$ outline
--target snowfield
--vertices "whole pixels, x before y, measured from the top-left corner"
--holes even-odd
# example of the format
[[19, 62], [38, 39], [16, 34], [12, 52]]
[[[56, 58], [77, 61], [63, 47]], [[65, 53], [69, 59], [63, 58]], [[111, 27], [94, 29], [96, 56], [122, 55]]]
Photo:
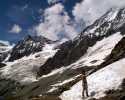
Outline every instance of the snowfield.
[[[116, 34], [110, 36], [107, 38], [102, 39], [102, 40], [97, 42], [94, 46], [90, 47], [89, 48], [87, 51], [87, 53], [76, 62], [68, 66], [62, 67], [58, 69], [53, 70], [52, 72], [47, 75], [43, 75], [42, 77], [46, 77], [57, 73], [60, 73], [65, 70], [69, 68], [75, 69], [80, 67], [87, 66], [91, 66], [100, 65], [103, 61], [104, 63], [104, 58], [105, 58], [110, 54], [112, 50], [115, 46], [122, 38], [123, 37], [120, 33], [119, 31], [118, 33], [114, 33]], [[92, 61], [97, 61], [93, 63], [92, 62]]]
[[122, 38], [123, 36], [119, 33], [121, 32], [118, 32], [106, 38], [102, 39], [102, 40], [97, 42], [94, 46], [88, 48], [87, 52], [84, 56], [79, 59], [81, 60], [79, 60], [75, 63], [71, 65], [75, 67], [72, 68], [77, 68], [81, 66], [79, 65], [83, 65], [80, 67], [87, 66], [91, 66], [100, 65], [103, 61], [104, 63], [104, 59], [110, 54], [112, 50], [115, 46]]
[[[88, 86], [89, 94], [90, 95], [96, 98], [99, 98], [105, 96], [105, 93], [103, 93], [107, 90], [114, 89], [119, 89], [121, 84], [123, 80], [124, 78], [125, 80], [125, 59], [121, 59], [123, 60], [120, 60], [102, 69], [87, 77], [88, 82]], [[82, 100], [82, 81], [79, 82], [73, 86], [70, 90], [66, 91], [60, 96], [62, 100]]]
[[[124, 69], [125, 63], [125, 59], [123, 59], [108, 66], [104, 68], [93, 74], [86, 79], [88, 79], [89, 93], [90, 95], [96, 98], [99, 98], [105, 96], [104, 92], [107, 90], [111, 89], [115, 89], [119, 88], [120, 85], [122, 81], [125, 77], [125, 67]], [[102, 39], [104, 40], [99, 41], [93, 46], [89, 48], [86, 55], [85, 55], [79, 60], [75, 63], [69, 66], [72, 67], [73, 69], [75, 68], [82, 67], [87, 65], [88, 66], [93, 66], [101, 64], [104, 60], [104, 58], [108, 56], [117, 43], [121, 40], [123, 36], [119, 34], [121, 33], [119, 32], [117, 33], [116, 33], [107, 38]], [[81, 96], [82, 90], [81, 81], [75, 85], [68, 91], [65, 92], [60, 96], [62, 100], [82, 100], [82, 94]], [[97, 61], [94, 63], [92, 63], [92, 61]]]
[[[46, 75], [43, 75], [41, 78], [50, 76], [55, 74], [64, 72], [65, 71], [70, 68], [70, 69], [74, 69], [74, 70], [81, 67], [88, 66], [93, 66], [100, 65], [103, 61], [104, 63], [104, 59], [110, 54], [112, 50], [115, 46], [122, 38], [123, 37], [120, 33], [119, 31], [118, 33], [114, 33], [116, 34], [110, 36], [107, 38], [102, 39], [102, 40], [97, 42], [94, 46], [90, 47], [89, 48], [87, 51], [87, 53], [76, 62], [68, 66], [62, 67], [58, 69], [53, 70], [52, 72]], [[74, 79], [75, 77], [74, 76], [73, 78], [66, 80], [63, 82], [58, 82], [57, 84], [53, 85], [53, 88], [49, 90], [51, 91], [55, 89], [55, 87], [62, 85], [62, 84]], [[68, 100], [67, 98], [66, 100]], [[94, 61], [96, 62], [93, 62]]]
[[[29, 55], [31, 56], [21, 58], [21, 59], [16, 60], [13, 62], [7, 62], [7, 66], [4, 67], [0, 69], [1, 77], [14, 80], [21, 83], [21, 84], [26, 85], [30, 84], [33, 82], [39, 81], [45, 78], [55, 75], [59, 73], [60, 74], [64, 72], [68, 69], [72, 69], [74, 70], [77, 68], [87, 66], [92, 66], [101, 64], [104, 60], [111, 52], [112, 50], [115, 46], [122, 38], [123, 37], [119, 32], [112, 35], [99, 41], [93, 46], [88, 49], [87, 53], [76, 62], [68, 66], [64, 66], [58, 69], [55, 69], [48, 74], [41, 77], [37, 79], [36, 78], [39, 67], [44, 64], [46, 60], [50, 57], [54, 57], [52, 56], [58, 51], [53, 49], [54, 47], [54, 45], [50, 45], [46, 44], [42, 51], [34, 54]], [[100, 72], [97, 73], [97, 77], [96, 78], [96, 73], [88, 77], [89, 85], [89, 90], [90, 94], [94, 94], [95, 91], [96, 95], [93, 96], [99, 97], [101, 95], [99, 94], [104, 95], [103, 92], [104, 91], [100, 92], [100, 88], [99, 87], [103, 87], [101, 86], [99, 86], [102, 81], [107, 78], [107, 76], [104, 75], [111, 75], [110, 74], [112, 71], [112, 75], [114, 74], [112, 70], [107, 74], [106, 74], [105, 70], [104, 73]], [[61, 96], [62, 99], [65, 100], [81, 100], [81, 93], [82, 89], [81, 86], [81, 82], [79, 82], [71, 88], [71, 90], [64, 92]], [[51, 87], [48, 92], [51, 92], [56, 89], [57, 86], [61, 85], [70, 81], [74, 79], [76, 77], [71, 77], [70, 79], [66, 79], [63, 81], [59, 81], [55, 84], [51, 84]], [[102, 90], [106, 90], [107, 87], [108, 89], [108, 84], [107, 86]], [[110, 79], [109, 81], [115, 81], [111, 79]], [[119, 86], [120, 82], [119, 84], [116, 84]], [[99, 82], [96, 84], [94, 83]], [[111, 84], [110, 82], [109, 86]], [[99, 80], [101, 81], [96, 81]], [[96, 91], [93, 90], [95, 89]], [[109, 69], [111, 69], [110, 67]], [[103, 75], [101, 74], [105, 74]], [[103, 83], [102, 85], [104, 85]], [[96, 88], [98, 87], [98, 89]], [[107, 72], [108, 73], [108, 70]], [[39, 82], [38, 83], [39, 85]]]
[[[57, 51], [58, 50], [53, 50], [54, 46], [55, 45], [50, 45], [46, 44], [42, 51], [31, 55], [27, 57], [24, 57], [20, 59], [13, 62], [7, 62], [7, 66], [4, 67], [0, 69], [1, 75], [1, 77], [7, 78], [18, 81], [19, 82], [22, 84], [28, 84], [33, 82], [36, 81], [40, 80], [42, 78], [51, 76], [52, 75], [59, 73], [61, 73], [69, 68], [73, 68], [74, 69], [79, 67], [88, 66], [98, 65], [102, 63], [103, 62], [105, 57], [109, 55], [114, 47], [120, 40], [123, 37], [119, 32], [112, 35], [107, 38], [102, 39], [104, 40], [99, 41], [93, 46], [88, 49], [87, 54], [82, 57], [81, 58], [81, 59], [77, 61], [77, 62], [70, 65], [66, 67], [62, 67], [58, 69], [53, 70], [52, 72], [46, 75], [44, 75], [40, 78], [38, 79], [36, 79], [37, 72], [40, 66], [43, 65], [48, 58], [53, 56]], [[92, 61], [97, 61], [93, 63], [92, 62]]]
[[31, 83], [35, 81], [39, 81], [36, 78], [37, 72], [40, 66], [43, 65], [48, 58], [53, 56], [57, 51], [58, 50], [53, 50], [53, 47], [55, 46], [46, 44], [44, 48], [43, 47], [43, 51], [33, 54], [30, 54], [32, 55], [26, 57], [26, 56], [18, 60], [16, 60], [13, 62], [7, 62], [7, 66], [4, 67], [0, 69], [1, 77], [10, 79], [15, 80], [18, 82], [20, 82], [22, 84], [27, 84]]

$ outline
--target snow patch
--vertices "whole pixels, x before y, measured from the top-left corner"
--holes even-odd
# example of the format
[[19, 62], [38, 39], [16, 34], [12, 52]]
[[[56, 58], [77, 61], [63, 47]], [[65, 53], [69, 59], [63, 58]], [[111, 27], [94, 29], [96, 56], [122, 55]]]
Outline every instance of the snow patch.
[[45, 63], [45, 62], [48, 58], [53, 56], [57, 51], [58, 50], [53, 50], [53, 46], [51, 45], [46, 44], [44, 48], [43, 46], [43, 51], [33, 54], [29, 55], [31, 56], [26, 56], [20, 59], [16, 60], [13, 62], [6, 62], [7, 66], [6, 66], [2, 68], [0, 68], [1, 77], [9, 79], [15, 80], [21, 83], [22, 84], [27, 84], [31, 83], [35, 81], [39, 81], [36, 78], [39, 67]]
[[[105, 94], [104, 92], [110, 89], [118, 89], [122, 82], [125, 77], [125, 59], [123, 59], [121, 60], [116, 62], [102, 69], [87, 77], [88, 83], [89, 94], [94, 96], [95, 98], [99, 98], [104, 96]], [[66, 91], [60, 96], [62, 100], [82, 100], [82, 81], [79, 82], [73, 86], [70, 90]], [[93, 95], [94, 94], [96, 95]]]
[[82, 64], [82, 68], [84, 66], [95, 66], [101, 64], [103, 61], [104, 63], [104, 58], [105, 58], [110, 54], [112, 50], [115, 46], [122, 38], [123, 36], [119, 33], [121, 32], [119, 32], [115, 33], [115, 34], [103, 39], [102, 40], [97, 42], [94, 46], [88, 48], [87, 53], [82, 57], [77, 62], [73, 64], [71, 64], [75, 66], [72, 68], [76, 68], [80, 67], [81, 66], [78, 66]]

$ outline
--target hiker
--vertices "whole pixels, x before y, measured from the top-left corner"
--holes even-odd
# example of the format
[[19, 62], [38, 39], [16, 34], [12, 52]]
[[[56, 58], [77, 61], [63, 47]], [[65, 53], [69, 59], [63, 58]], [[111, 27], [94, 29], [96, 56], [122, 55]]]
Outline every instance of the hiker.
[[82, 89], [83, 87], [82, 96], [84, 99], [86, 93], [86, 97], [90, 96], [88, 94], [88, 88], [87, 79], [86, 75], [85, 70], [82, 70]]

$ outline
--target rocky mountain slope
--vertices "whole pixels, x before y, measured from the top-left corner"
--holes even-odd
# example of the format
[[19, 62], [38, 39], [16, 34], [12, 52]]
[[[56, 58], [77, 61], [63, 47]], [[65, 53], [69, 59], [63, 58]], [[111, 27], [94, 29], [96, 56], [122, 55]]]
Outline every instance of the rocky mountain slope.
[[[61, 97], [61, 100], [81, 100], [81, 92], [80, 92], [82, 90], [81, 85], [78, 85], [75, 83], [79, 82], [81, 80], [80, 73], [81, 73], [80, 70], [84, 68], [88, 73], [89, 77], [93, 76], [92, 77], [90, 84], [91, 84], [91, 89], [90, 93], [92, 94], [91, 97], [96, 96], [93, 94], [100, 93], [104, 93], [104, 92], [109, 90], [110, 89], [114, 89], [112, 88], [117, 86], [116, 85], [120, 86], [124, 78], [125, 78], [124, 73], [124, 60], [116, 59], [119, 60], [118, 64], [110, 65], [110, 64], [114, 63], [118, 63], [114, 61], [112, 60], [115, 58], [117, 58], [117, 55], [112, 58], [109, 59], [114, 62], [109, 62], [107, 65], [111, 66], [110, 67], [106, 67], [105, 63], [106, 63], [110, 60], [106, 58], [108, 58], [112, 55], [114, 51], [119, 51], [118, 54], [121, 53], [119, 46], [124, 47], [124, 46], [125, 45], [120, 43], [124, 43], [124, 38], [118, 33], [111, 35], [111, 36], [100, 41], [88, 50], [86, 55], [81, 58], [76, 62], [69, 66], [61, 68], [52, 72], [51, 74], [46, 76], [47, 77], [43, 77], [40, 83], [35, 83], [39, 86], [38, 88], [34, 90], [33, 94], [38, 93], [38, 91], [42, 92], [43, 96], [39, 96], [36, 98], [40, 98], [37, 100], [46, 100], [48, 99], [43, 99], [44, 97], [46, 98], [50, 98], [54, 96], [55, 98], [59, 97], [60, 94], [63, 93], [60, 97]], [[48, 93], [44, 94], [46, 90], [41, 86], [45, 84], [46, 87], [51, 86], [52, 89], [50, 89], [49, 88]], [[51, 80], [50, 84], [48, 79], [47, 84], [43, 83], [42, 84], [42, 80], [45, 80], [49, 78]], [[107, 82], [105, 79], [114, 84], [109, 83], [106, 85], [109, 87], [107, 87], [102, 86], [107, 84], [105, 82], [103, 85], [102, 81]], [[115, 80], [118, 80], [116, 81], [120, 83], [119, 84], [115, 84]], [[113, 78], [109, 77], [109, 75], [114, 76]], [[72, 92], [72, 87], [70, 91], [69, 89], [73, 86], [73, 90]], [[96, 91], [96, 90], [101, 89], [104, 91], [98, 90], [100, 91]], [[100, 70], [98, 70], [102, 68], [105, 67], [104, 69]], [[96, 73], [100, 73], [99, 75], [96, 75]], [[122, 99], [122, 97], [125, 95], [120, 95]], [[98, 84], [94, 86], [94, 85], [93, 83]], [[96, 94], [100, 96], [102, 95], [98, 94]], [[100, 75], [100, 74], [104, 74], [105, 75]], [[99, 85], [101, 87], [99, 87], [97, 86]], [[96, 87], [94, 89], [93, 86]], [[69, 92], [67, 91], [65, 90], [69, 90]], [[56, 100], [60, 100], [59, 98]], [[78, 94], [78, 95], [76, 94], [77, 92]], [[117, 67], [120, 66], [122, 67]], [[100, 83], [95, 83], [98, 82]], [[99, 89], [95, 89], [96, 88], [97, 88]], [[97, 76], [97, 78], [95, 77]], [[24, 89], [23, 91], [25, 91]], [[94, 90], [95, 92], [93, 92]], [[24, 94], [26, 94], [25, 92]], [[123, 57], [124, 59], [124, 56]], [[108, 60], [105, 60], [106, 59]], [[119, 74], [120, 73], [122, 74]], [[119, 77], [121, 78], [118, 78]], [[101, 79], [103, 80], [100, 80]], [[78, 87], [79, 86], [79, 89]], [[102, 89], [103, 88], [105, 89]], [[80, 88], [80, 91], [79, 90]], [[105, 90], [106, 89], [108, 90]], [[67, 92], [64, 92], [65, 91]], [[124, 94], [124, 91], [123, 92]]]
[[[55, 49], [56, 44], [49, 40], [44, 38], [36, 40], [37, 38], [33, 38], [29, 36], [17, 44], [13, 49], [10, 57], [8, 61], [14, 61], [12, 62], [6, 62], [7, 66], [0, 68], [0, 96], [8, 100], [81, 100], [81, 90], [82, 92], [81, 83], [81, 69], [85, 69], [87, 73], [88, 77], [89, 89], [89, 93], [91, 97], [86, 99], [92, 99], [104, 100], [109, 97], [109, 96], [113, 98], [114, 94], [119, 94], [115, 98], [117, 99], [118, 97], [123, 98], [125, 95], [124, 86], [125, 72], [124, 68], [125, 46], [125, 39], [124, 35], [125, 29], [125, 9], [124, 8], [120, 9], [111, 9], [104, 15], [97, 20], [91, 25], [84, 30], [73, 40], [67, 41], [59, 46]], [[9, 87], [6, 86], [9, 85]]]
[[53, 69], [59, 68], [63, 66], [66, 66], [76, 61], [85, 54], [88, 48], [92, 46], [98, 41], [102, 39], [118, 32], [121, 32], [119, 33], [124, 34], [125, 28], [124, 29], [125, 17], [125, 9], [110, 9], [108, 12], [99, 19], [95, 21], [92, 25], [88, 26], [82, 33], [77, 36], [74, 40], [70, 41], [67, 42], [61, 45], [59, 50], [52, 59], [48, 59], [46, 63], [42, 66], [41, 67], [39, 72], [38, 73], [39, 76], [43, 75], [48, 73]]
[[[121, 91], [121, 92], [125, 93], [125, 92], [123, 88], [120, 87], [122, 86], [125, 78], [124, 72], [124, 63], [125, 51], [124, 46], [125, 48], [125, 37], [123, 37], [114, 48], [109, 56], [106, 57], [104, 62], [99, 65], [92, 67], [96, 67], [95, 68], [90, 74], [89, 72], [88, 81], [89, 93], [92, 99], [93, 98], [97, 98], [103, 97], [107, 95], [109, 95], [108, 92], [109, 91], [114, 91], [115, 94], [115, 91]], [[82, 100], [82, 94], [81, 96], [82, 91], [81, 82], [83, 81], [80, 81], [71, 88], [71, 90], [64, 92], [61, 96], [62, 100], [68, 100], [69, 97], [69, 100], [73, 100], [77, 99], [78, 100]], [[125, 95], [125, 94], [124, 95], [119, 93], [119, 95], [122, 99]], [[118, 99], [118, 97], [115, 98]], [[111, 100], [113, 100], [112, 98]], [[102, 70], [99, 70], [100, 69]], [[93, 75], [90, 75], [91, 74]], [[77, 91], [79, 92], [76, 92]], [[79, 94], [76, 94], [77, 93]]]
[[17, 43], [18, 44], [14, 46], [10, 55], [9, 59], [7, 60], [12, 61], [13, 61], [23, 57], [26, 56], [30, 56], [28, 55], [33, 54], [37, 52], [42, 51], [43, 46], [46, 44], [50, 44], [54, 43], [50, 40], [41, 36], [31, 36], [29, 35], [22, 40]]

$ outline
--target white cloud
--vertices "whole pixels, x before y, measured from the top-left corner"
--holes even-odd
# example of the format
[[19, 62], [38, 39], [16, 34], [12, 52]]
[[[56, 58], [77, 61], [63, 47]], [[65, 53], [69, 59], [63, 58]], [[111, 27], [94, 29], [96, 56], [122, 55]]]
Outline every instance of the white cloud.
[[[74, 16], [74, 20], [71, 21], [71, 19], [68, 15], [68, 14], [65, 10], [63, 5], [60, 3], [58, 3], [45, 10], [44, 13], [41, 18], [40, 23], [39, 25], [35, 26], [35, 29], [34, 27], [33, 32], [35, 31], [38, 35], [42, 35], [50, 39], [55, 40], [64, 38], [71, 39], [75, 37], [79, 32], [85, 28], [85, 25], [87, 25], [91, 24], [97, 19], [101, 16], [111, 8], [116, 7], [121, 7], [125, 6], [125, 0], [84, 0], [80, 3], [77, 3], [74, 8], [72, 12]], [[60, 1], [60, 0], [48, 0], [48, 3], [52, 3]], [[43, 18], [44, 20], [41, 19]], [[62, 1], [64, 0], [61, 0]]]
[[22, 28], [18, 25], [16, 24], [15, 23], [9, 32], [12, 33], [17, 33], [17, 34], [21, 32], [22, 30]]
[[28, 6], [30, 5], [26, 4], [20, 9], [23, 11], [28, 8]]
[[51, 7], [46, 9], [44, 12], [44, 18], [45, 18], [43, 22], [42, 22], [37, 26], [35, 27], [35, 31], [36, 31], [38, 35], [42, 35], [52, 40], [57, 40], [61, 38], [68, 38], [68, 39], [70, 38], [71, 39], [75, 37], [77, 33], [74, 27], [70, 21], [72, 20], [70, 18], [64, 9], [63, 5], [59, 3]]
[[75, 16], [75, 20], [78, 22], [81, 22], [79, 21], [83, 20], [88, 24], [92, 23], [94, 21], [101, 16], [109, 9], [113, 7], [120, 7], [125, 6], [125, 0], [84, 0], [80, 3], [76, 4], [75, 8], [74, 6], [73, 15]]

